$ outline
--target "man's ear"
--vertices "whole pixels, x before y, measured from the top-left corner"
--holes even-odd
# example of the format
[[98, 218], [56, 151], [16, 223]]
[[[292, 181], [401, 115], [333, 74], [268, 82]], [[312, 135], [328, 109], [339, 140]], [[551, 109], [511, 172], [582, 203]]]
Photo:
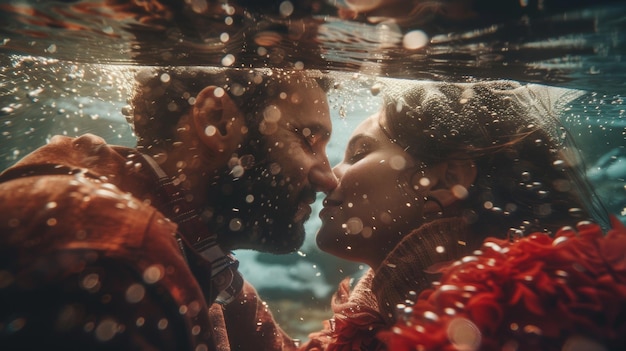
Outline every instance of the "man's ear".
[[[431, 212], [440, 211], [460, 200], [466, 199], [469, 189], [476, 179], [477, 175], [477, 168], [473, 160], [469, 159], [450, 159], [433, 167], [434, 177], [431, 177], [431, 182], [429, 190], [427, 192], [427, 197], [434, 198], [440, 204], [427, 202], [424, 209], [426, 213]], [[439, 204], [445, 208], [440, 208]]]
[[215, 86], [208, 86], [201, 91], [196, 97], [192, 112], [193, 121], [199, 138], [209, 149], [215, 153], [228, 153], [227, 157], [238, 148], [243, 139], [245, 132], [245, 119], [243, 115], [229, 96], [223, 89]]

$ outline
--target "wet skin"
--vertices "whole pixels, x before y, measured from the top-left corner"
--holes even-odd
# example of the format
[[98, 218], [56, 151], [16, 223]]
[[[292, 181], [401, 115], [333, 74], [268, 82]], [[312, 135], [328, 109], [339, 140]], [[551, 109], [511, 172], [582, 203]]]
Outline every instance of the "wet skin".
[[[253, 169], [248, 169], [239, 177], [226, 179], [221, 183], [209, 189], [214, 192], [209, 198], [220, 198], [219, 202], [213, 210], [213, 218], [224, 218], [213, 230], [228, 231], [227, 235], [222, 235], [219, 239], [222, 246], [229, 249], [252, 249], [276, 253], [283, 253], [295, 251], [302, 245], [304, 238], [304, 223], [311, 214], [310, 204], [314, 202], [317, 191], [329, 192], [337, 185], [337, 181], [331, 169], [326, 153], [326, 148], [332, 129], [328, 104], [325, 92], [316, 85], [309, 84], [289, 85], [289, 91], [280, 94], [274, 99], [268, 102], [261, 113], [265, 116], [258, 126], [262, 145], [261, 150], [254, 153], [255, 165]], [[232, 221], [242, 221], [241, 227], [234, 229], [227, 224]], [[225, 194], [220, 192], [224, 186], [232, 188], [232, 192]], [[240, 157], [244, 158], [247, 152], [243, 149]]]
[[[428, 170], [423, 174], [411, 156], [386, 136], [381, 128], [378, 114], [362, 122], [352, 134], [343, 161], [332, 169], [340, 182], [338, 186], [330, 192], [324, 201], [324, 208], [320, 214], [322, 225], [316, 237], [317, 243], [322, 250], [342, 258], [375, 266], [382, 261], [388, 253], [408, 231], [418, 226], [421, 220], [423, 199], [428, 189]], [[415, 174], [420, 174], [417, 184], [411, 184]]]

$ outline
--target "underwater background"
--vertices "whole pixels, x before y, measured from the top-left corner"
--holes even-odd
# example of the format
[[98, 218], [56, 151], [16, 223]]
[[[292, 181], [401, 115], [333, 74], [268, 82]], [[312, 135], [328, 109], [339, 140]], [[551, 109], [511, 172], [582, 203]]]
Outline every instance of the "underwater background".
[[[5, 169], [56, 134], [76, 136], [86, 133], [98, 134], [111, 144], [135, 146], [135, 137], [123, 114], [132, 85], [134, 72], [146, 66], [199, 66], [269, 68], [293, 67], [330, 74], [339, 82], [329, 93], [333, 125], [333, 136], [328, 148], [329, 159], [334, 165], [341, 160], [346, 142], [354, 126], [379, 108], [381, 100], [371, 90], [378, 76], [394, 79], [424, 79], [467, 82], [492, 79], [510, 79], [580, 90], [584, 93], [560, 111], [559, 118], [583, 155], [584, 168], [598, 195], [608, 210], [626, 223], [626, 70], [622, 61], [626, 54], [626, 4], [616, 1], [563, 5], [556, 1], [550, 11], [524, 14], [504, 13], [477, 23], [465, 23], [439, 28], [430, 22], [347, 20], [336, 15], [336, 3], [326, 2], [314, 11], [295, 2], [260, 2], [246, 12], [237, 7], [222, 8], [226, 15], [195, 16], [181, 10], [170, 16], [142, 12], [119, 1], [0, 1], [0, 170]], [[243, 274], [268, 302], [276, 318], [291, 336], [303, 338], [310, 332], [320, 328], [322, 320], [330, 317], [329, 300], [340, 280], [348, 276], [358, 276], [366, 267], [335, 258], [320, 252], [315, 246], [314, 235], [319, 224], [320, 196], [307, 223], [307, 239], [301, 250], [292, 254], [278, 256], [243, 250], [236, 252]]]

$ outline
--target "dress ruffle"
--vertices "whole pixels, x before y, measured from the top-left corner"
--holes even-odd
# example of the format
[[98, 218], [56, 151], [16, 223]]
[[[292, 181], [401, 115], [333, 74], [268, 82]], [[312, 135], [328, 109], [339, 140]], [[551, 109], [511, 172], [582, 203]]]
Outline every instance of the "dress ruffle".
[[406, 307], [392, 328], [378, 334], [390, 350], [501, 350], [508, 345], [515, 346], [514, 350], [562, 350], [567, 343], [585, 343], [611, 349], [621, 349], [626, 343], [626, 228], [615, 220], [614, 228], [604, 235], [599, 225], [584, 222], [575, 228], [565, 227], [553, 237], [538, 232], [514, 241], [489, 238], [476, 253], [452, 264], [443, 270], [443, 276], [434, 287], [423, 291], [413, 306]]

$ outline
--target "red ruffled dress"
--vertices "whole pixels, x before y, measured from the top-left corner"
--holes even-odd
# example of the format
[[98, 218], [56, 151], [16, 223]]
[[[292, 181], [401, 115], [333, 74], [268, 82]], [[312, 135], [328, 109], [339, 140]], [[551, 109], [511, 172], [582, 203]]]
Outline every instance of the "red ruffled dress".
[[[487, 239], [479, 250], [469, 255], [462, 255], [463, 247], [453, 243], [466, 243], [467, 228], [454, 219], [437, 221], [412, 232], [396, 247], [377, 271], [369, 270], [351, 292], [347, 280], [342, 283], [333, 303], [334, 317], [325, 323], [325, 329], [310, 336], [311, 340], [303, 347], [308, 350], [517, 350], [624, 350], [626, 345], [626, 228], [618, 222], [605, 236], [598, 225], [583, 222], [575, 228], [564, 228], [553, 237], [538, 233], [517, 240]], [[448, 256], [463, 257], [436, 270], [442, 274], [434, 283], [432, 271], [423, 268], [441, 266]], [[428, 254], [420, 253], [426, 247], [441, 247], [449, 250], [427, 250]], [[436, 242], [443, 237], [448, 237], [448, 242]]]
[[413, 306], [406, 306], [394, 326], [378, 335], [387, 345], [388, 349], [396, 351], [412, 350], [626, 350], [626, 228], [615, 219], [614, 228], [605, 235], [597, 224], [581, 223], [575, 228], [563, 228], [553, 237], [536, 233], [513, 242], [488, 238], [477, 253], [452, 264], [443, 271], [443, 275], [434, 288], [423, 291]]

